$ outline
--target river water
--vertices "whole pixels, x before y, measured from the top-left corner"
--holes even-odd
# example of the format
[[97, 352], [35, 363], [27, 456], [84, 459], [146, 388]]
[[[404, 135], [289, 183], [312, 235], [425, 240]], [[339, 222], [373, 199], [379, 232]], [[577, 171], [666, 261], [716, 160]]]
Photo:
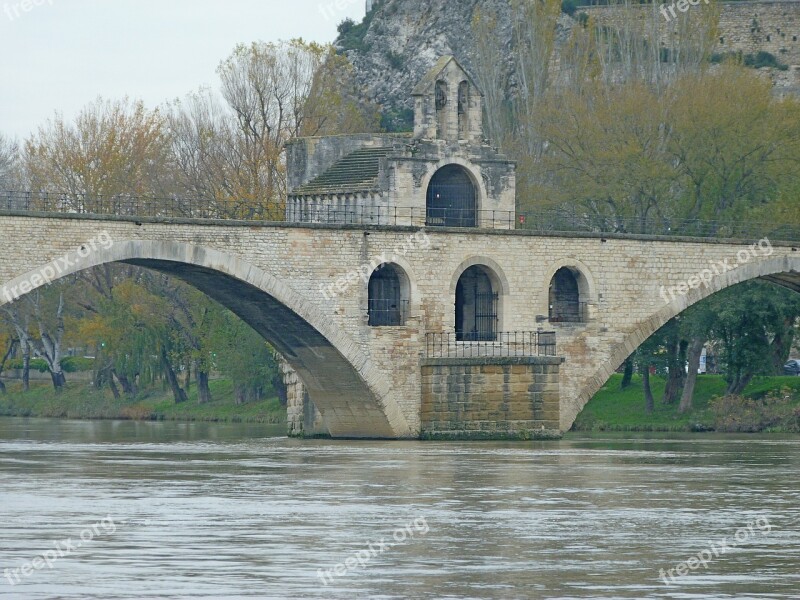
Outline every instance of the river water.
[[800, 598], [800, 437], [573, 437], [549, 443], [396, 443], [287, 440], [264, 426], [0, 419], [0, 598], [48, 599], [191, 598], [748, 598]]

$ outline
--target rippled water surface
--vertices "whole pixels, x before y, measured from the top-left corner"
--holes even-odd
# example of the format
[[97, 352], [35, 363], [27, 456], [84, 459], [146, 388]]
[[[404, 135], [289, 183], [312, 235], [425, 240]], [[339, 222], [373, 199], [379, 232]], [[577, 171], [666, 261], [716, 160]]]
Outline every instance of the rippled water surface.
[[[260, 426], [0, 419], [0, 598], [327, 598], [800, 598], [800, 438], [687, 437], [682, 439], [604, 437], [572, 437], [556, 443], [472, 444], [292, 441]], [[666, 586], [658, 576], [704, 551], [713, 558]], [[47, 565], [33, 559], [58, 545], [64, 554]], [[726, 537], [729, 548], [715, 557], [712, 550]]]

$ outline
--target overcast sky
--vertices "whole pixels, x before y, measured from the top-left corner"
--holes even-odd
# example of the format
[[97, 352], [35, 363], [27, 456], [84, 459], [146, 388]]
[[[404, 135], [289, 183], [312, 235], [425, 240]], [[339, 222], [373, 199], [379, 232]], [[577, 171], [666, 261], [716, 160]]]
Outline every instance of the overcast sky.
[[348, 16], [359, 22], [365, 14], [365, 0], [0, 0], [0, 132], [23, 139], [58, 110], [68, 118], [97, 97], [116, 98], [126, 96], [142, 99], [150, 108], [204, 86], [217, 86], [216, 67], [238, 43], [299, 38], [330, 43], [335, 37], [337, 24]]

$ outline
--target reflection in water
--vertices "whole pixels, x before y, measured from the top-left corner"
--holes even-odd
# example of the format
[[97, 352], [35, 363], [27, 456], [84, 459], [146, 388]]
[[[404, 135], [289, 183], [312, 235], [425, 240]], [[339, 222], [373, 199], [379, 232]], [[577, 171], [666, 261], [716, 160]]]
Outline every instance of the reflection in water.
[[[14, 586], [0, 579], [0, 598], [520, 598], [653, 598], [800, 597], [800, 440], [793, 438], [691, 436], [675, 440], [655, 438], [577, 437], [554, 443], [477, 444], [292, 441], [263, 426], [0, 419], [0, 570], [16, 568], [107, 517], [116, 523], [113, 535], [105, 532]], [[659, 578], [659, 569], [671, 569], [759, 518], [769, 518], [771, 532], [755, 536], [667, 587]], [[429, 531], [395, 540], [395, 531], [423, 520]], [[344, 563], [381, 542], [386, 545], [362, 564]], [[321, 580], [319, 573], [341, 564], [346, 574]]]

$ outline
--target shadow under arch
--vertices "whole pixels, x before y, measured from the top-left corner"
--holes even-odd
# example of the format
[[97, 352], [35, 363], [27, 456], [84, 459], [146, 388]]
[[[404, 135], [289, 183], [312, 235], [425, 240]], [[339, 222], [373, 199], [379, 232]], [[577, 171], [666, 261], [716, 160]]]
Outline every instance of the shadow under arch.
[[749, 263], [717, 276], [708, 287], [702, 285], [698, 288], [691, 290], [684, 296], [679, 296], [656, 311], [648, 318], [640, 322], [623, 340], [612, 349], [610, 358], [585, 380], [573, 404], [562, 403], [562, 426], [566, 425], [565, 429], [569, 429], [577, 416], [587, 403], [606, 383], [611, 376], [636, 349], [654, 334], [670, 320], [699, 302], [727, 288], [756, 279], [760, 279], [791, 290], [800, 294], [800, 253], [776, 257]]
[[[136, 241], [119, 241], [107, 249], [101, 248], [78, 261], [76, 252], [69, 253], [72, 264], [61, 272], [52, 281], [95, 266], [116, 262], [134, 265], [162, 272], [192, 285], [236, 314], [272, 344], [300, 376], [312, 400], [320, 411], [332, 436], [350, 438], [406, 438], [414, 436], [386, 380], [357, 345], [312, 304], [289, 286], [272, 275], [230, 254], [200, 246], [174, 242]], [[35, 269], [8, 282], [0, 282], [2, 290], [16, 288], [42, 269]], [[9, 298], [0, 293], [0, 306], [9, 302]]]

